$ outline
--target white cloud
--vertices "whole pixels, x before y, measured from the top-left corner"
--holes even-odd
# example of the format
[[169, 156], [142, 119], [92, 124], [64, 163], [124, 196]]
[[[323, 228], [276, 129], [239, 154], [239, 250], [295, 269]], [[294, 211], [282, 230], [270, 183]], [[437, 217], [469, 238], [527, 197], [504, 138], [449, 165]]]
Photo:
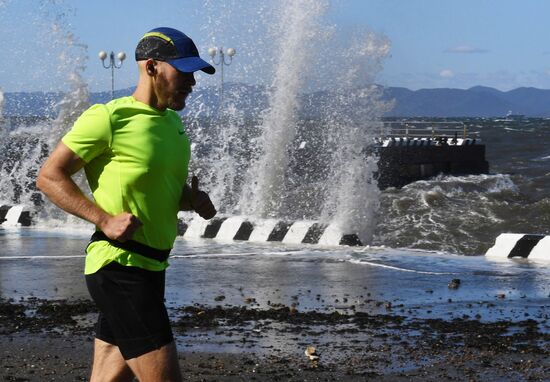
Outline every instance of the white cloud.
[[473, 47], [469, 45], [460, 45], [448, 49], [444, 52], [451, 53], [469, 54], [474, 53], [487, 53], [488, 51], [489, 50], [485, 49]]
[[450, 69], [445, 69], [440, 71], [439, 76], [445, 78], [451, 78], [455, 76], [454, 72]]

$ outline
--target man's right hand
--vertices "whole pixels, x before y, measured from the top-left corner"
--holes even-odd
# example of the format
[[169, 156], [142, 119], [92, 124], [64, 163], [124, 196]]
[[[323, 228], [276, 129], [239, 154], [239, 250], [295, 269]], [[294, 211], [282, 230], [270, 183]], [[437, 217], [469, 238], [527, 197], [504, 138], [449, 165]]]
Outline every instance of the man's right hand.
[[136, 230], [142, 226], [141, 221], [135, 216], [127, 212], [123, 212], [115, 216], [111, 216], [106, 219], [99, 227], [104, 234], [111, 239], [119, 241], [124, 242], [131, 239]]

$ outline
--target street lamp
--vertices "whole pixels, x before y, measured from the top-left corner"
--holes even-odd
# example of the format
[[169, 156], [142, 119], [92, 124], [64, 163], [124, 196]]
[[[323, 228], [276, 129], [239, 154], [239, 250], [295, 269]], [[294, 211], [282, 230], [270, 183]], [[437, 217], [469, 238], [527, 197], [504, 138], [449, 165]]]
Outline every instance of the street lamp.
[[[211, 57], [211, 60], [214, 65], [220, 65], [221, 73], [220, 99], [220, 104], [224, 103], [223, 102], [223, 94], [224, 72], [223, 70], [224, 66], [229, 66], [232, 62], [233, 57], [236, 53], [236, 50], [233, 48], [227, 48], [225, 53], [222, 46], [218, 49], [214, 47], [208, 48], [208, 53]], [[219, 59], [216, 63], [215, 57], [219, 52]], [[226, 63], [225, 55], [229, 56], [229, 59]]]
[[126, 57], [126, 55], [124, 52], [120, 52], [117, 54], [117, 58], [119, 61], [118, 66], [115, 60], [114, 52], [110, 51], [109, 60], [110, 60], [109, 65], [105, 65], [105, 60], [108, 55], [106, 51], [100, 51], [98, 55], [102, 62], [104, 68], [111, 69], [111, 99], [114, 99], [114, 69], [117, 68], [117, 69], [121, 68], [122, 64]]

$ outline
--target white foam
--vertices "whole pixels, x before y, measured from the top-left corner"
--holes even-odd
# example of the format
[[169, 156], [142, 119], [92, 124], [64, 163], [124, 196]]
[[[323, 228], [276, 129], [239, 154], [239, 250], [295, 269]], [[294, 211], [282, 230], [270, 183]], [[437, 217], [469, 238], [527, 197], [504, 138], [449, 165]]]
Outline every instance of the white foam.
[[240, 252], [236, 253], [210, 253], [204, 254], [182, 255], [170, 255], [168, 260], [173, 259], [192, 259], [201, 258], [224, 257], [243, 257], [256, 255], [259, 253], [257, 252]]
[[450, 275], [457, 274], [459, 273], [447, 272], [439, 272], [423, 271], [405, 268], [402, 268], [379, 263], [366, 261], [364, 260], [350, 259], [349, 262], [354, 264], [367, 265], [377, 267], [390, 269], [405, 272], [409, 272], [421, 274], [440, 275]]

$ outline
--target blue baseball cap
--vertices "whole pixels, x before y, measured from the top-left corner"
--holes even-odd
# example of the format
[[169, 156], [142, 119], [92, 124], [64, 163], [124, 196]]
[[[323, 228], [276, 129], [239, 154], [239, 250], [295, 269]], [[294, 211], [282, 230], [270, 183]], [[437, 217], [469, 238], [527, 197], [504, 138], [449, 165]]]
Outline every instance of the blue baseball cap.
[[141, 39], [136, 47], [135, 56], [136, 61], [151, 59], [167, 62], [179, 71], [187, 73], [201, 70], [208, 74], [215, 74], [215, 68], [199, 56], [198, 50], [192, 39], [183, 33], [175, 29], [166, 27], [160, 27], [147, 32]]

